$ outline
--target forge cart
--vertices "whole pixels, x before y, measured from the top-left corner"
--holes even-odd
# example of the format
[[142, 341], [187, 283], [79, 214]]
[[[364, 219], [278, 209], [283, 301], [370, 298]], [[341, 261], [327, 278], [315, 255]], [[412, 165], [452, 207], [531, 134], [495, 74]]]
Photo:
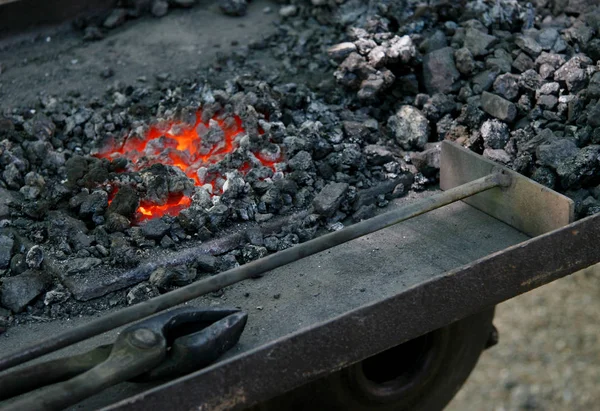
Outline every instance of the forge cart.
[[[465, 381], [483, 350], [498, 341], [492, 322], [496, 304], [597, 263], [600, 259], [597, 246], [600, 235], [600, 216], [596, 215], [573, 223], [573, 201], [452, 143], [443, 142], [441, 160], [441, 191], [428, 192], [420, 198], [405, 198], [392, 205], [392, 211], [316, 239], [209, 279], [202, 290], [202, 281], [177, 291], [181, 299], [169, 300], [170, 294], [107, 315], [108, 321], [79, 318], [65, 323], [54, 322], [14, 327], [9, 338], [0, 339], [2, 354], [41, 340], [48, 342], [3, 359], [3, 368], [120, 325], [186, 300], [186, 309], [215, 305], [214, 299], [194, 297], [230, 284], [226, 299], [218, 307], [237, 307], [247, 314], [247, 325], [238, 343], [213, 364], [173, 380], [141, 384], [123, 383], [86, 398], [76, 409], [104, 408], [113, 410], [182, 409], [218, 410], [247, 409], [434, 410], [444, 408]], [[83, 343], [83, 349], [114, 338], [114, 331]], [[44, 390], [29, 394], [22, 408], [34, 407]], [[61, 392], [65, 405], [81, 384]], [[233, 284], [240, 280], [255, 277], [260, 272], [265, 277]], [[149, 342], [142, 332], [137, 341]], [[29, 380], [41, 378], [39, 374], [29, 374]], [[82, 351], [78, 345], [67, 353]], [[4, 406], [16, 408], [9, 400]]]

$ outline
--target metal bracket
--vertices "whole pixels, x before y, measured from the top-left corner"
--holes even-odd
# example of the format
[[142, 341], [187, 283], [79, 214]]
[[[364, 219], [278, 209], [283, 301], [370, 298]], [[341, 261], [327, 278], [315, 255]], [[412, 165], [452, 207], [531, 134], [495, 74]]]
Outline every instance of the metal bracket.
[[443, 141], [440, 165], [440, 186], [442, 190], [447, 190], [464, 184], [500, 170], [511, 177], [511, 184], [502, 189], [497, 188], [476, 194], [462, 201], [508, 224], [532, 237], [540, 235], [562, 227], [574, 221], [574, 202], [567, 197], [556, 192], [513, 171], [449, 141]]

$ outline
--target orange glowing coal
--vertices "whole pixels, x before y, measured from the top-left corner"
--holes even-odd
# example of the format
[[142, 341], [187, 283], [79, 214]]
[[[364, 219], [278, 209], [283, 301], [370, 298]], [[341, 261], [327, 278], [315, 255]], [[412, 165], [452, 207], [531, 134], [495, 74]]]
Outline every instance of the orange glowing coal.
[[191, 199], [183, 195], [169, 198], [166, 204], [161, 206], [159, 205], [149, 203], [145, 203], [139, 206], [138, 210], [141, 215], [138, 219], [138, 221], [142, 221], [166, 215], [176, 215], [182, 210], [189, 207], [191, 204]]
[[[137, 171], [158, 163], [179, 168], [198, 186], [210, 183], [214, 188], [214, 181], [202, 181], [202, 174], [197, 172], [203, 167], [220, 162], [228, 154], [234, 152], [238, 145], [238, 139], [245, 131], [242, 125], [242, 120], [237, 116], [231, 115], [227, 117], [216, 116], [207, 122], [202, 122], [202, 111], [197, 111], [194, 125], [175, 121], [152, 126], [143, 137], [131, 135], [120, 145], [112, 144], [96, 156], [113, 160], [120, 157], [131, 161], [131, 170]], [[191, 205], [191, 198], [182, 195], [170, 197], [165, 205], [161, 205], [143, 202], [138, 209], [138, 221], [169, 215], [175, 215]], [[281, 160], [281, 154], [277, 152], [275, 156], [255, 153], [256, 160], [264, 166], [274, 169], [275, 165]], [[246, 174], [252, 167], [245, 162], [239, 170], [242, 174]]]

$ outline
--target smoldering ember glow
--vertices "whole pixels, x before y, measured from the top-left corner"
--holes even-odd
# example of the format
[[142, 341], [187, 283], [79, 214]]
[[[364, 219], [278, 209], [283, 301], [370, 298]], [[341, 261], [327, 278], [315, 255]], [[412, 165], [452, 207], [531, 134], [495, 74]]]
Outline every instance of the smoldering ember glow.
[[[121, 144], [111, 143], [95, 156], [113, 161], [119, 158], [130, 160], [129, 170], [138, 171], [156, 164], [160, 164], [177, 167], [198, 186], [204, 186], [213, 194], [222, 194], [223, 187], [216, 184], [215, 175], [208, 177], [206, 166], [219, 163], [225, 159], [226, 155], [232, 153], [238, 148], [240, 139], [245, 133], [240, 117], [236, 115], [215, 116], [207, 121], [203, 121], [202, 111], [198, 110], [195, 116], [195, 122], [171, 121], [151, 126], [142, 138], [132, 134]], [[191, 198], [182, 194], [170, 196], [164, 205], [142, 201], [138, 209], [138, 221], [169, 215], [175, 215], [191, 205]], [[282, 160], [281, 150], [277, 150], [275, 153], [253, 152], [256, 163], [275, 170], [275, 165]], [[246, 161], [237, 169], [244, 175], [253, 167]], [[116, 190], [109, 197], [114, 197]]]

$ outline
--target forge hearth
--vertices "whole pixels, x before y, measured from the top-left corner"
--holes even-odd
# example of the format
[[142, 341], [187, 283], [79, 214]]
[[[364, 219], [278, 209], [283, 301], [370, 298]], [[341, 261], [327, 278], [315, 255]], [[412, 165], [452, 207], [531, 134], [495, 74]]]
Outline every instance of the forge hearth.
[[[121, 164], [115, 168], [117, 172], [128, 172], [126, 179], [137, 180], [141, 178], [144, 192], [139, 195], [130, 190], [126, 196], [118, 196], [119, 188], [127, 183], [112, 182], [110, 197], [117, 196], [117, 206], [111, 208], [112, 198], [108, 199], [109, 211], [138, 221], [169, 215], [175, 216], [192, 204], [192, 195], [206, 207], [212, 202], [216, 205], [220, 200], [214, 196], [237, 197], [244, 189], [247, 193], [250, 188], [245, 186], [244, 177], [250, 173], [250, 178], [269, 179], [277, 172], [277, 165], [283, 160], [280, 146], [274, 143], [272, 133], [266, 133], [257, 123], [257, 116], [251, 120], [246, 113], [240, 113], [248, 120], [244, 121], [236, 114], [224, 112], [223, 105], [232, 107], [226, 95], [221, 95], [222, 103], [206, 104], [202, 110], [183, 110], [180, 121], [162, 121], [155, 125], [127, 134], [121, 143], [112, 138], [108, 145], [100, 150], [96, 156]], [[130, 207], [120, 213], [116, 210], [123, 201], [135, 202], [134, 197], [141, 197], [140, 206], [132, 213]], [[271, 128], [270, 124], [262, 120], [263, 124]], [[246, 132], [244, 125], [251, 131]]]

